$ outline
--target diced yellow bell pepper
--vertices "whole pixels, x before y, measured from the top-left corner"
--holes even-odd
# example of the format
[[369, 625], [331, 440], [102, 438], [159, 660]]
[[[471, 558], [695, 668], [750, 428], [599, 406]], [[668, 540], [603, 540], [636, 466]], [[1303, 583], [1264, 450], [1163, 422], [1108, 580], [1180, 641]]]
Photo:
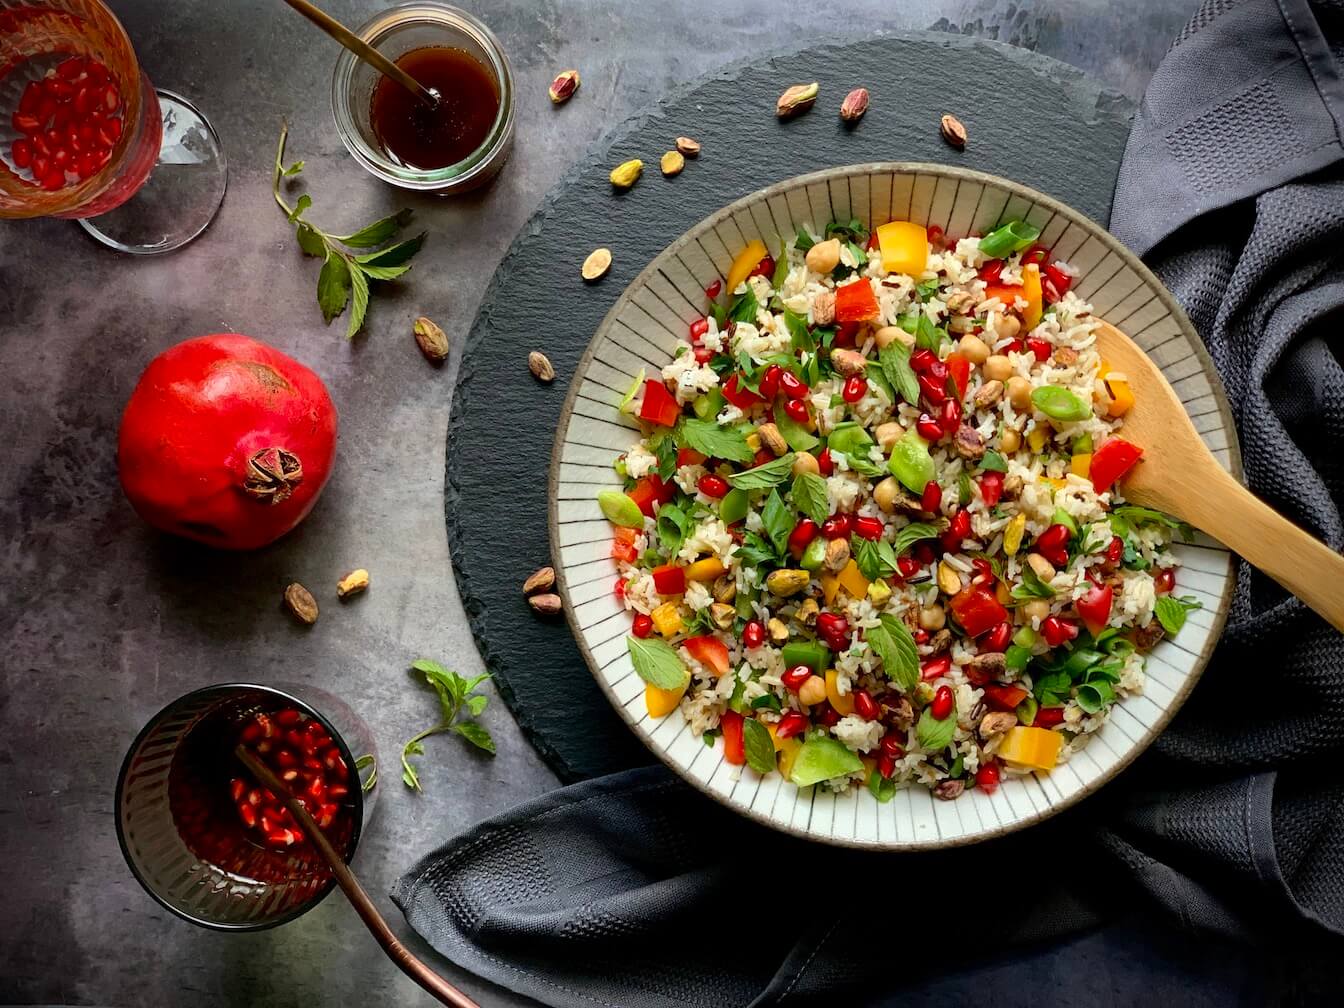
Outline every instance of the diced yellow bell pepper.
[[736, 256], [730, 268], [726, 281], [726, 293], [731, 297], [736, 288], [744, 281], [766, 255], [766, 248], [762, 240], [751, 240]]
[[1102, 361], [1098, 371], [1098, 377], [1103, 381], [1105, 409], [1108, 416], [1117, 417], [1124, 415], [1135, 405], [1135, 398], [1128, 381], [1117, 379], [1111, 380], [1106, 377], [1111, 369], [1108, 362]]
[[1051, 488], [1052, 493], [1057, 492], [1066, 486], [1066, 481], [1062, 479], [1058, 479], [1053, 477], [1041, 477], [1041, 481]]
[[677, 603], [668, 602], [657, 607], [649, 614], [658, 632], [665, 638], [669, 638], [682, 631], [684, 627]]
[[825, 673], [825, 681], [827, 698], [833, 708], [842, 716], [847, 716], [853, 713], [855, 708], [853, 693], [839, 694], [837, 686], [837, 673], [835, 669], [828, 669]]
[[1049, 770], [1056, 766], [1064, 740], [1061, 733], [1048, 729], [1023, 726], [1014, 726], [1006, 732], [997, 753], [1000, 758], [1015, 765], [1042, 770]]
[[661, 718], [676, 710], [680, 701], [687, 689], [689, 682], [689, 675], [685, 684], [676, 689], [664, 689], [651, 684], [646, 684], [644, 693], [646, 705], [649, 715], [654, 718]]
[[1027, 435], [1028, 444], [1032, 451], [1038, 453], [1042, 451], [1049, 439], [1049, 433], [1039, 423]]
[[1027, 302], [1027, 306], [1022, 312], [1023, 328], [1028, 331], [1036, 327], [1040, 323], [1043, 313], [1043, 292], [1039, 266], [1032, 264], [1024, 268], [1022, 272], [1023, 283], [1021, 295]]
[[833, 605], [838, 594], [840, 583], [838, 576], [831, 572], [827, 571], [820, 574], [819, 578], [823, 592], [823, 597], [825, 602], [828, 607]]
[[1092, 457], [1092, 453], [1082, 453], [1071, 456], [1070, 467], [1070, 472], [1081, 477], [1088, 478], [1089, 474]]
[[860, 571], [856, 562], [852, 558], [838, 574], [839, 585], [846, 590], [853, 599], [862, 599], [866, 595], [870, 582]]
[[797, 736], [793, 736], [778, 741], [778, 764], [781, 775], [787, 780], [791, 778], [791, 771], [795, 761], [802, 747], [802, 743]]
[[927, 230], [924, 226], [904, 221], [894, 221], [878, 226], [877, 233], [883, 268], [888, 272], [907, 274], [917, 278], [926, 270], [929, 253], [929, 244]]
[[720, 560], [715, 557], [707, 557], [690, 564], [686, 569], [685, 576], [689, 581], [700, 582], [707, 582], [715, 580], [726, 572], [726, 568]]
[[998, 602], [1005, 606], [1010, 606], [1013, 600], [1009, 589], [1006, 583], [1001, 580], [996, 581], [995, 596]]
[[1025, 513], [1019, 513], [1013, 517], [1005, 528], [1003, 546], [1004, 552], [1009, 556], [1015, 555], [1020, 548], [1025, 531], [1026, 517]]
[[777, 735], [777, 726], [773, 724], [766, 724], [767, 731], [770, 736], [775, 752], [779, 752], [782, 747], [782, 742]]

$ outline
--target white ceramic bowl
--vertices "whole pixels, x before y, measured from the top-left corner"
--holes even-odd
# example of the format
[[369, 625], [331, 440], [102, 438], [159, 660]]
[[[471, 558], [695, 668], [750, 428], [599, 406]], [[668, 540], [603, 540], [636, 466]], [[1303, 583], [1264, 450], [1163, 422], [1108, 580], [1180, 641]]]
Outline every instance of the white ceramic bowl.
[[933, 164], [879, 163], [832, 169], [782, 182], [745, 197], [680, 235], [631, 283], [601, 324], [576, 371], [558, 429], [551, 470], [551, 538], [560, 594], [581, 650], [606, 697], [648, 748], [688, 782], [737, 811], [773, 828], [823, 842], [876, 849], [926, 849], [971, 843], [1040, 822], [1097, 789], [1132, 761], [1168, 723], [1195, 684], [1223, 626], [1233, 586], [1233, 559], [1222, 545], [1205, 538], [1173, 550], [1182, 563], [1178, 586], [1202, 602], [1176, 640], [1164, 640], [1149, 654], [1145, 692], [1117, 704], [1108, 723], [1068, 762], [1047, 773], [1007, 779], [992, 797], [974, 789], [952, 802], [937, 801], [924, 787], [903, 788], [890, 803], [880, 804], [863, 788], [841, 796], [726, 763], [721, 739], [711, 749], [691, 733], [680, 712], [652, 720], [625, 646], [631, 618], [612, 595], [616, 571], [609, 555], [612, 532], [594, 500], [599, 489], [621, 486], [611, 463], [641, 435], [636, 422], [616, 412], [619, 402], [641, 367], [656, 375], [671, 358], [677, 340], [703, 311], [705, 286], [726, 274], [735, 252], [756, 237], [773, 249], [805, 223], [818, 233], [830, 220], [857, 217], [869, 228], [895, 218], [940, 226], [951, 236], [986, 233], [1002, 221], [1020, 217], [1041, 227], [1041, 243], [1080, 272], [1073, 288], [1099, 315], [1131, 335], [1158, 362], [1216, 457], [1238, 477], [1240, 464], [1232, 418], [1211, 361], [1185, 315], [1155, 276], [1098, 224], [1039, 192], [994, 176]]

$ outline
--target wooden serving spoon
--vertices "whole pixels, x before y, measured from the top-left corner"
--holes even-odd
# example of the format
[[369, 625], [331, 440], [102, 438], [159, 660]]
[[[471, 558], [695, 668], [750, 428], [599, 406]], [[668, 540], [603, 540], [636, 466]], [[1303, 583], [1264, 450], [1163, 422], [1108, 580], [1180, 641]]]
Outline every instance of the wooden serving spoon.
[[1152, 359], [1127, 335], [1104, 321], [1098, 333], [1098, 349], [1113, 371], [1125, 373], [1131, 388], [1141, 392], [1125, 417], [1121, 436], [1143, 448], [1142, 460], [1121, 480], [1120, 489], [1127, 500], [1169, 513], [1212, 536], [1284, 586], [1337, 629], [1344, 632], [1344, 558], [1277, 513], [1249, 492], [1219, 463], [1200, 436], [1175, 391]]
[[365, 925], [391, 960], [406, 974], [441, 1003], [456, 1008], [481, 1008], [478, 1004], [434, 972], [432, 968], [417, 957], [398, 939], [343, 859], [332, 846], [325, 834], [285, 784], [244, 745], [238, 744], [233, 753], [256, 780], [279, 797], [333, 873], [338, 884]]

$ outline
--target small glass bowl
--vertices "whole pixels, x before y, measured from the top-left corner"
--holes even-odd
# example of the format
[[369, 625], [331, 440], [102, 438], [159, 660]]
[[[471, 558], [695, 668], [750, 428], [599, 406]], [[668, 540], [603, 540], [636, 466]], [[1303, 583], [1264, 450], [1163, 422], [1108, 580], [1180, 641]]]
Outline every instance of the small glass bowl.
[[394, 61], [412, 49], [430, 46], [458, 47], [478, 59], [495, 80], [500, 100], [499, 112], [482, 145], [458, 163], [434, 170], [415, 170], [390, 160], [381, 150], [370, 121], [371, 96], [382, 75], [346, 50], [342, 50], [333, 75], [332, 94], [333, 111], [339, 135], [350, 153], [374, 176], [403, 188], [444, 195], [472, 190], [493, 179], [507, 159], [513, 142], [515, 116], [512, 74], [507, 60], [495, 36], [480, 20], [457, 8], [431, 0], [396, 5], [375, 15], [356, 30], [357, 35]]

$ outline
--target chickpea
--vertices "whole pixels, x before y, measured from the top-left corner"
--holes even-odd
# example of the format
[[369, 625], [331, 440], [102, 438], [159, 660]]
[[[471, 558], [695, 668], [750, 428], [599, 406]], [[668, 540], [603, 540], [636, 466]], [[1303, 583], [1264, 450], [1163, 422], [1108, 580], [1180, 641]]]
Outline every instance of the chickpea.
[[918, 621], [921, 628], [930, 631], [936, 631], [942, 629], [946, 623], [946, 616], [944, 608], [940, 605], [921, 607], [919, 614]]
[[1020, 448], [1021, 442], [1021, 437], [1019, 433], [1016, 429], [1007, 426], [1003, 431], [1000, 437], [1000, 448], [1003, 453], [1010, 454], [1014, 453]]
[[903, 495], [897, 480], [893, 477], [887, 477], [877, 484], [873, 492], [873, 497], [879, 508], [885, 512], [890, 513], [894, 511], [897, 500]]
[[1024, 623], [1029, 623], [1034, 620], [1043, 620], [1050, 615], [1050, 607], [1048, 601], [1041, 599], [1034, 599], [1022, 605], [1018, 610], [1021, 614]]
[[1007, 355], [994, 354], [987, 357], [983, 363], [983, 372], [986, 379], [1006, 382], [1013, 375], [1013, 369]]
[[959, 348], [962, 355], [976, 365], [985, 365], [990, 355], [988, 346], [984, 341], [974, 334], [967, 334], [960, 339]]
[[1032, 387], [1028, 379], [1016, 375], [1008, 379], [1006, 386], [1008, 398], [1010, 402], [1016, 410], [1023, 411], [1030, 408]]
[[998, 336], [1002, 339], [1011, 339], [1017, 336], [1022, 325], [1015, 315], [1004, 315], [999, 322], [997, 329]]
[[874, 338], [877, 346], [881, 349], [886, 347], [895, 342], [901, 343], [908, 348], [913, 348], [915, 344], [915, 337], [898, 326], [885, 326], [875, 331]]
[[799, 702], [807, 706], [812, 706], [820, 703], [826, 699], [826, 688], [824, 680], [820, 676], [813, 675], [800, 686], [798, 693]]
[[814, 475], [818, 475], [820, 471], [818, 462], [815, 456], [807, 452], [797, 452], [792, 468], [792, 472], [795, 476], [806, 473]]
[[1053, 566], [1043, 555], [1033, 552], [1028, 555], [1027, 562], [1032, 571], [1044, 582], [1049, 583], [1054, 577], [1056, 572]]
[[807, 252], [805, 258], [807, 267], [814, 272], [825, 275], [830, 273], [839, 264], [841, 247], [839, 239], [831, 239], [814, 245]]
[[894, 444], [901, 439], [905, 432], [898, 422], [886, 422], [876, 427], [874, 431], [876, 442], [884, 452], [889, 452]]

